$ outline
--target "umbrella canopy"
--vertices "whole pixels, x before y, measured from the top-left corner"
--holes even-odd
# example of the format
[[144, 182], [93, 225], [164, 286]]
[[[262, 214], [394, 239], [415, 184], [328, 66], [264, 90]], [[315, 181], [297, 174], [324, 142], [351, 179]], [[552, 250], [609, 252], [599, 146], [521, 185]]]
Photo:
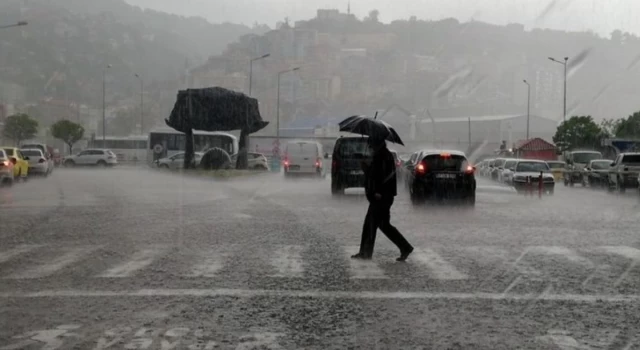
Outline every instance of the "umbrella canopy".
[[339, 131], [347, 132], [369, 136], [369, 138], [386, 140], [404, 146], [403, 142], [395, 130], [387, 123], [380, 120], [369, 118], [366, 116], [359, 116], [355, 115], [347, 118], [339, 123]]
[[191, 130], [216, 131], [246, 130], [249, 134], [262, 130], [269, 123], [262, 120], [259, 110], [257, 99], [252, 98], [242, 93], [218, 87], [182, 90], [178, 93], [176, 102], [169, 118], [165, 119], [166, 125], [184, 133]]

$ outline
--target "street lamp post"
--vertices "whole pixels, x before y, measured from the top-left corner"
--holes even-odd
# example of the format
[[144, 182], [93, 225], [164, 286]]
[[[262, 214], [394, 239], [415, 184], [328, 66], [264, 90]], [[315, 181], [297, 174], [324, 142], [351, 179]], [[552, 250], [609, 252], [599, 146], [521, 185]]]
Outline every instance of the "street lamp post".
[[0, 29], [10, 28], [13, 27], [24, 26], [28, 25], [28, 22], [26, 21], [19, 21], [19, 22], [12, 24], [8, 25], [4, 25], [0, 26]]
[[526, 81], [528, 80], [523, 80], [523, 81], [527, 86], [528, 95], [527, 100], [527, 113], [526, 132], [526, 139], [529, 140], [530, 122], [530, 84]]
[[140, 110], [141, 108], [140, 115], [140, 135], [143, 135], [144, 131], [143, 132], [144, 120], [144, 111], [143, 113], [144, 102], [143, 98], [144, 94], [144, 82], [142, 76], [136, 73], [135, 75], [140, 81]]
[[271, 55], [268, 53], [261, 56], [257, 57], [256, 57], [250, 60], [250, 64], [249, 81], [249, 96], [252, 96], [252, 70], [253, 62], [255, 61], [269, 57]]
[[567, 65], [569, 57], [564, 57], [564, 61], [556, 60], [556, 59], [552, 57], [548, 57], [548, 59], [552, 61], [563, 65], [564, 67], [564, 77], [563, 108], [563, 121], [567, 122], [566, 121], [567, 111], [566, 105], [567, 93]]
[[[297, 67], [290, 69], [279, 72], [277, 76], [277, 107], [276, 105], [277, 112], [276, 129], [277, 127], [276, 134], [277, 143], [278, 149], [280, 146], [280, 127], [279, 129], [280, 121], [280, 111], [279, 107], [280, 103], [280, 83], [281, 75], [285, 74], [286, 73], [296, 71], [300, 69], [300, 67]], [[278, 154], [280, 153], [279, 151]]]
[[109, 64], [103, 68], [103, 86], [102, 101], [103, 105], [102, 112], [103, 136], [103, 145], [102, 143], [103, 148], [106, 148], [106, 73], [107, 69], [111, 68], [112, 66], [113, 65]]

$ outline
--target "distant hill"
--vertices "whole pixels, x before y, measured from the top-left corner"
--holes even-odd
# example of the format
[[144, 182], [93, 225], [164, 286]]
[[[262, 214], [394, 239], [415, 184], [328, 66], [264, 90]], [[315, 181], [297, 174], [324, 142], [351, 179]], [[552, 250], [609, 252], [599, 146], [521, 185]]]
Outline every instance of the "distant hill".
[[114, 67], [109, 70], [110, 89], [124, 93], [130, 92], [135, 85], [134, 73], [142, 74], [147, 82], [158, 80], [175, 80], [188, 68], [206, 60], [209, 56], [221, 53], [229, 43], [235, 41], [239, 36], [255, 32], [247, 26], [234, 24], [212, 24], [201, 18], [188, 18], [150, 10], [143, 10], [119, 0], [1, 0], [0, 5], [0, 23], [13, 23], [20, 19], [29, 20], [29, 26], [2, 31], [0, 38], [0, 81], [19, 84], [26, 87], [28, 100], [33, 100], [43, 96], [69, 99], [97, 105], [101, 99], [102, 70], [108, 63]]

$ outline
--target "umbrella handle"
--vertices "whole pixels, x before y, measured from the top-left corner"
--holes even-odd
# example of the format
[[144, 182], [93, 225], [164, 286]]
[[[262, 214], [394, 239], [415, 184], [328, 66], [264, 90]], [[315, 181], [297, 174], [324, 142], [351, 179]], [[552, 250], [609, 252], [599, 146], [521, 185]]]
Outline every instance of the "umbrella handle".
[[374, 120], [377, 118], [378, 112], [377, 110], [374, 116]]

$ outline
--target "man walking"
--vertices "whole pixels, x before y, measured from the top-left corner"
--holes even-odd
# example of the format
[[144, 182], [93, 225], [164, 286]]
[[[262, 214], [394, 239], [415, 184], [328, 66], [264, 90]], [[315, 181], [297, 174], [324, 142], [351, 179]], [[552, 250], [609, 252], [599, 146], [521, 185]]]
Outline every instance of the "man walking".
[[386, 142], [382, 139], [369, 138], [368, 143], [373, 155], [370, 165], [362, 164], [365, 172], [365, 190], [369, 206], [363, 227], [360, 249], [359, 253], [352, 256], [353, 259], [371, 259], [374, 249], [376, 234], [378, 227], [400, 250], [400, 256], [396, 261], [405, 261], [414, 249], [402, 235], [390, 222], [390, 210], [397, 192], [397, 185], [395, 163], [395, 159], [386, 146]]

